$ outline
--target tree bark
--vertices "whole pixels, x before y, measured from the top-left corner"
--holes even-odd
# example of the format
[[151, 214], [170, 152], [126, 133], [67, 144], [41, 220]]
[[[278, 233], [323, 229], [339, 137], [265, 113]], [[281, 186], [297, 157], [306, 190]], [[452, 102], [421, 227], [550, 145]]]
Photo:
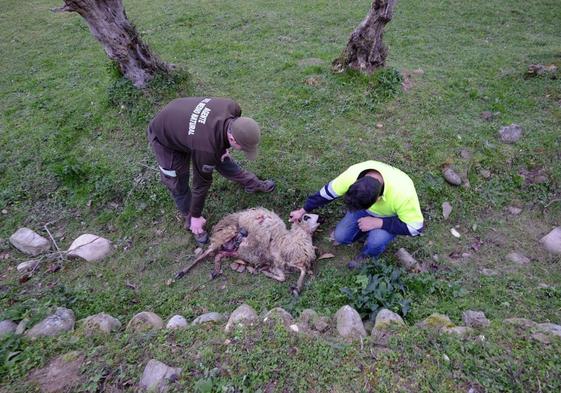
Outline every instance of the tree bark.
[[384, 67], [388, 49], [383, 43], [383, 33], [385, 25], [392, 19], [394, 6], [397, 0], [373, 0], [371, 7], [366, 17], [352, 33], [346, 47], [339, 58], [335, 59], [332, 63], [332, 68], [334, 72], [343, 72], [350, 68], [369, 74], [379, 68]]
[[171, 70], [172, 65], [165, 63], [156, 56], [141, 39], [135, 27], [127, 18], [122, 0], [64, 0], [65, 5], [52, 11], [57, 12], [76, 12], [85, 19], [93, 36], [100, 42], [109, 58], [116, 62], [122, 74], [137, 87], [143, 87], [159, 72], [167, 72]]

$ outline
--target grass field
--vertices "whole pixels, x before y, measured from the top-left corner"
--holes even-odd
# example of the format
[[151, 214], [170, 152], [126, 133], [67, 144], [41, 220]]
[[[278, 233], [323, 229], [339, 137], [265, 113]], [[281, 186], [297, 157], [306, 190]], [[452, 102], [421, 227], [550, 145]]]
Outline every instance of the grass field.
[[[230, 312], [244, 301], [260, 312], [279, 306], [296, 316], [307, 307], [329, 316], [348, 301], [340, 288], [356, 285], [357, 276], [345, 267], [359, 247], [331, 247], [327, 236], [344, 211], [339, 202], [319, 211], [327, 220], [315, 239], [320, 252], [333, 252], [336, 258], [321, 260], [299, 299], [292, 299], [289, 290], [296, 276], [281, 284], [262, 277], [228, 271], [217, 280], [209, 281], [210, 263], [169, 287], [164, 283], [194, 255], [195, 245], [176, 219], [173, 202], [160, 182], [144, 135], [148, 121], [168, 100], [186, 95], [229, 96], [261, 124], [264, 134], [259, 159], [252, 163], [236, 157], [247, 168], [278, 183], [274, 194], [252, 195], [216, 176], [204, 211], [210, 226], [229, 212], [260, 205], [274, 210], [285, 218], [313, 192], [353, 163], [369, 159], [387, 162], [407, 172], [415, 182], [426, 221], [425, 234], [418, 238], [399, 238], [386, 253], [382, 262], [395, 265], [394, 251], [404, 246], [421, 261], [433, 261], [434, 271], [417, 275], [404, 274], [412, 309], [405, 319], [411, 325], [434, 312], [446, 313], [458, 325], [464, 310], [483, 310], [492, 323], [482, 340], [462, 340], [412, 328], [394, 337], [384, 352], [368, 341], [351, 344], [298, 337], [276, 328], [251, 329], [235, 335], [230, 346], [221, 327], [139, 336], [121, 332], [108, 338], [86, 338], [71, 334], [34, 342], [13, 336], [0, 338], [0, 392], [29, 392], [28, 372], [71, 350], [82, 350], [87, 360], [80, 391], [134, 391], [147, 359], [156, 358], [184, 370], [175, 391], [254, 392], [469, 391], [557, 392], [561, 390], [561, 341], [543, 345], [500, 323], [503, 318], [518, 317], [561, 324], [561, 259], [543, 251], [537, 241], [561, 221], [561, 77], [525, 77], [529, 63], [561, 64], [561, 3], [557, 0], [436, 1], [400, 0], [385, 35], [389, 69], [372, 77], [330, 73], [330, 62], [340, 54], [350, 33], [367, 13], [369, 1], [205, 1], [201, 2], [126, 0], [127, 14], [159, 57], [179, 67], [170, 78], [158, 78], [142, 92], [120, 78], [78, 14], [51, 14], [57, 2], [3, 0], [0, 5], [0, 112], [0, 256], [0, 320], [43, 319], [56, 305], [72, 308], [78, 319], [104, 311], [125, 323], [137, 312], [150, 309], [166, 319], [180, 313], [189, 320], [206, 311]], [[63, 270], [50, 274], [44, 266], [27, 282], [20, 285], [16, 265], [28, 259], [9, 245], [8, 237], [24, 225], [46, 236], [45, 224], [64, 250], [81, 233], [95, 233], [113, 240], [118, 251], [102, 262], [65, 261]], [[525, 132], [518, 144], [503, 145], [496, 135], [501, 126], [519, 123]], [[443, 165], [453, 165], [469, 182], [469, 187], [450, 187], [440, 175]], [[511, 250], [525, 253], [532, 263], [520, 267], [504, 258]], [[411, 76], [412, 88], [406, 92], [396, 89], [395, 71]], [[442, 219], [441, 204], [447, 200], [455, 207], [449, 220]], [[479, 117], [484, 110], [497, 113], [490, 123]], [[521, 215], [509, 215], [507, 206], [522, 207]], [[449, 235], [451, 226], [463, 234], [459, 240]], [[545, 181], [535, 183], [531, 173], [545, 175]], [[495, 276], [481, 275], [482, 268], [495, 270]]]

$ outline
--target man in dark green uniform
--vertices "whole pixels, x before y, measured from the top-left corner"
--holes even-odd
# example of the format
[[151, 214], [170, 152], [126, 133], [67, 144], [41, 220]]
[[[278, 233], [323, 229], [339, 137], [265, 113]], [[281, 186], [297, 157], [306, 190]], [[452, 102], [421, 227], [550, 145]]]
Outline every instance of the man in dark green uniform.
[[[202, 97], [188, 97], [174, 100], [162, 109], [152, 120], [148, 128], [148, 140], [159, 164], [161, 179], [171, 193], [178, 209], [185, 218], [185, 228], [191, 230], [197, 242], [206, 243], [209, 239], [204, 227], [206, 221], [202, 214], [205, 200], [212, 181], [214, 169], [226, 178], [243, 186], [247, 192], [272, 192], [276, 184], [271, 180], [261, 180], [254, 174], [241, 168], [228, 154], [228, 149], [242, 150], [250, 161], [255, 159], [260, 138], [260, 128], [253, 119], [241, 116], [241, 107], [232, 100], [224, 98]], [[193, 182], [192, 191], [189, 186], [189, 169], [192, 161]]]

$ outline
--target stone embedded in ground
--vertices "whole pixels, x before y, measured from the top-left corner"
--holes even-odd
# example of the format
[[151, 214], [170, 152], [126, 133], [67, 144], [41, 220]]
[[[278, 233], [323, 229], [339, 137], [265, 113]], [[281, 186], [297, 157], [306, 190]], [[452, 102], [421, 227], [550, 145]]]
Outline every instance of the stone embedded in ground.
[[337, 330], [339, 334], [343, 337], [352, 339], [356, 339], [367, 336], [363, 323], [360, 316], [357, 311], [350, 306], [349, 305], [345, 305], [338, 310], [335, 315]]
[[442, 333], [444, 333], [456, 335], [460, 337], [464, 337], [468, 336], [474, 332], [473, 328], [464, 326], [458, 326], [454, 327], [443, 327], [441, 330]]
[[552, 340], [550, 335], [542, 333], [543, 332], [537, 332], [532, 334], [531, 334], [530, 338], [543, 344], [549, 345], [550, 343], [551, 345]]
[[225, 331], [228, 332], [232, 331], [235, 327], [239, 327], [243, 326], [252, 325], [258, 320], [258, 316], [253, 308], [246, 304], [242, 304], [242, 305], [235, 309], [232, 313], [225, 327]]
[[510, 144], [517, 142], [522, 136], [523, 130], [521, 126], [516, 124], [510, 124], [512, 125], [502, 127], [499, 131], [499, 137], [502, 142]]
[[447, 167], [443, 170], [442, 174], [444, 178], [448, 183], [453, 185], [458, 186], [462, 184], [462, 180], [459, 174], [454, 171], [451, 167]]
[[144, 370], [141, 380], [139, 384], [140, 388], [150, 392], [164, 393], [169, 389], [169, 385], [175, 382], [179, 379], [182, 369], [170, 367], [163, 363], [154, 359], [148, 360], [148, 362]]
[[507, 209], [511, 215], [519, 215], [522, 211], [522, 209], [518, 207], [513, 206], [509, 206]]
[[449, 317], [445, 315], [437, 313], [433, 313], [422, 321], [416, 324], [419, 327], [424, 328], [435, 329], [439, 330], [443, 328], [450, 328], [455, 326], [451, 321]]
[[135, 315], [129, 322], [126, 328], [127, 331], [140, 332], [144, 332], [154, 330], [159, 330], [164, 327], [164, 323], [162, 319], [156, 314], [152, 312], [147, 311], [143, 311]]
[[320, 316], [315, 310], [311, 309], [304, 309], [301, 313], [299, 319], [299, 323], [303, 326], [308, 329], [317, 331], [323, 333], [327, 331], [330, 326], [330, 322], [329, 318], [324, 316]]
[[471, 151], [469, 149], [463, 148], [462, 148], [459, 153], [461, 158], [467, 160], [471, 159], [473, 155]]
[[82, 383], [81, 369], [84, 363], [85, 358], [83, 354], [76, 351], [59, 356], [52, 360], [43, 368], [32, 371], [29, 375], [28, 379], [30, 383], [38, 385], [42, 393], [76, 392]]
[[202, 324], [207, 323], [218, 323], [224, 320], [224, 315], [216, 312], [211, 312], [200, 315], [192, 321], [192, 325]]
[[548, 252], [556, 254], [561, 254], [561, 227], [556, 227], [540, 240], [540, 242], [542, 245]]
[[29, 260], [18, 264], [16, 268], [18, 272], [23, 273], [28, 272], [34, 269], [39, 265], [40, 261], [38, 260]]
[[526, 265], [530, 263], [531, 261], [529, 258], [524, 255], [520, 253], [514, 252], [512, 252], [508, 254], [507, 253], [506, 257], [508, 260], [519, 265]]
[[286, 311], [280, 307], [276, 307], [267, 312], [263, 318], [263, 322], [273, 324], [280, 322], [286, 327], [288, 327], [294, 323], [292, 316]]
[[321, 66], [325, 64], [326, 63], [322, 60], [318, 58], [305, 58], [307, 59], [302, 59], [298, 61], [298, 65], [301, 67], [317, 66]]
[[74, 329], [75, 319], [73, 311], [64, 307], [60, 307], [56, 309], [55, 313], [50, 315], [30, 329], [26, 334], [26, 336], [33, 338], [44, 336], [55, 336]]
[[102, 237], [91, 234], [83, 234], [76, 239], [71, 245], [68, 250], [68, 257], [78, 257], [90, 261], [98, 261], [110, 255], [114, 251], [112, 242]]
[[489, 121], [493, 120], [494, 116], [493, 112], [487, 111], [483, 111], [485, 112], [481, 112], [480, 117], [485, 121]]
[[121, 326], [121, 322], [117, 319], [108, 314], [104, 313], [100, 313], [88, 317], [84, 319], [82, 324], [82, 328], [86, 336], [94, 335], [98, 333], [110, 334], [112, 332], [120, 330]]
[[448, 202], [447, 201], [442, 204], [442, 214], [444, 219], [448, 219], [453, 209], [452, 205]]
[[537, 324], [536, 328], [542, 332], [561, 337], [561, 325], [559, 325], [551, 323], [541, 323]]
[[10, 320], [2, 320], [4, 321], [0, 321], [0, 337], [6, 335], [15, 333], [18, 325], [14, 322]]
[[461, 236], [461, 235], [455, 228], [451, 228], [450, 231], [451, 234], [456, 238], [460, 238]]
[[374, 328], [378, 330], [386, 330], [392, 326], [405, 326], [403, 319], [398, 314], [387, 309], [383, 309], [378, 312], [376, 318]]
[[494, 276], [498, 275], [498, 272], [492, 269], [484, 268], [482, 269], [481, 270], [481, 274], [488, 277]]
[[20, 335], [24, 333], [30, 321], [30, 320], [26, 318], [22, 320], [21, 320], [17, 326], [15, 333], [16, 334]]
[[24, 253], [32, 256], [36, 256], [50, 249], [50, 242], [45, 238], [28, 228], [19, 228], [15, 233], [10, 236], [9, 240], [11, 244], [19, 250]]
[[480, 175], [485, 179], [490, 179], [492, 175], [491, 171], [483, 168], [479, 170]]
[[182, 329], [187, 327], [188, 325], [187, 321], [183, 316], [179, 315], [174, 315], [173, 318], [172, 316], [166, 325], [167, 330], [168, 329]]
[[504, 323], [511, 325], [528, 329], [537, 326], [537, 323], [531, 320], [524, 318], [508, 318], [503, 320], [503, 324]]
[[468, 310], [462, 313], [462, 317], [463, 315], [463, 320], [467, 327], [476, 328], [488, 327], [490, 325], [490, 321], [485, 316], [484, 312], [478, 311]]
[[409, 271], [418, 271], [419, 269], [419, 264], [408, 251], [403, 248], [401, 248], [396, 252], [395, 256], [398, 258], [399, 264], [399, 265]]

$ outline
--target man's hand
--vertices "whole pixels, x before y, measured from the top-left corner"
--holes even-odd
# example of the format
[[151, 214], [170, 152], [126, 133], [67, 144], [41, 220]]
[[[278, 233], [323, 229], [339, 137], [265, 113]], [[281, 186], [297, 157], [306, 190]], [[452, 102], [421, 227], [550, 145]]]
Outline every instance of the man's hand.
[[374, 229], [378, 229], [382, 228], [383, 220], [379, 218], [375, 217], [363, 217], [358, 220], [358, 224], [359, 228], [362, 232], [367, 232]]
[[300, 208], [300, 209], [292, 211], [290, 214], [289, 222], [296, 222], [300, 221], [303, 215], [307, 213], [306, 212], [303, 208]]
[[198, 217], [191, 217], [191, 221], [190, 230], [195, 234], [200, 234], [204, 232], [204, 228], [203, 228], [206, 222], [206, 219], [202, 216]]

